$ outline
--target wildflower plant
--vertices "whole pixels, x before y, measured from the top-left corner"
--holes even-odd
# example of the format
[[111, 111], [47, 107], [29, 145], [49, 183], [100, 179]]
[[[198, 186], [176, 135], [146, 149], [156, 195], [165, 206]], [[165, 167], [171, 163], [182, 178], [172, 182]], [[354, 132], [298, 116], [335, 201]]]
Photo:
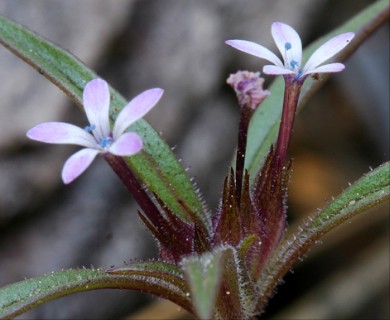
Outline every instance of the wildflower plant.
[[[385, 1], [379, 1], [321, 42], [313, 44], [317, 48], [303, 65], [301, 38], [292, 27], [277, 21], [272, 26], [272, 34], [284, 61], [263, 46], [244, 40], [227, 40], [227, 44], [239, 50], [269, 61], [274, 64], [264, 66], [263, 73], [284, 77], [284, 94], [275, 97], [283, 102], [272, 107], [281, 109], [281, 114], [274, 123], [279, 129], [271, 142], [262, 141], [250, 127], [262, 128], [264, 119], [259, 118], [257, 110], [264, 109], [268, 101], [275, 102], [274, 94], [281, 91], [282, 85], [278, 81], [266, 91], [259, 72], [240, 71], [230, 76], [227, 81], [236, 93], [240, 114], [235, 162], [225, 178], [220, 205], [216, 212], [210, 213], [206, 210], [183, 169], [165, 142], [142, 118], [161, 98], [163, 90], [158, 88], [147, 90], [127, 103], [104, 81], [66, 52], [4, 17], [0, 17], [0, 42], [44, 74], [70, 96], [86, 112], [89, 124], [84, 130], [70, 124], [55, 122], [40, 124], [28, 131], [27, 136], [32, 139], [48, 143], [75, 144], [85, 147], [70, 157], [65, 164], [62, 174], [63, 182], [69, 183], [79, 176], [99, 154], [108, 162], [140, 206], [139, 216], [155, 238], [159, 248], [159, 260], [133, 263], [125, 267], [114, 267], [108, 270], [98, 269], [66, 270], [10, 285], [0, 290], [0, 314], [4, 317], [13, 317], [46, 301], [77, 292], [105, 288], [115, 288], [139, 290], [170, 300], [202, 319], [252, 319], [263, 312], [267, 302], [285, 274], [302, 255], [319, 239], [330, 230], [359, 213], [390, 198], [388, 162], [365, 175], [302, 225], [292, 239], [287, 237], [286, 206], [291, 164], [288, 152], [297, 106], [318, 87], [309, 75], [340, 72], [346, 67], [340, 62], [353, 52], [374, 29], [388, 19], [388, 6]], [[252, 149], [261, 150], [256, 155]]]

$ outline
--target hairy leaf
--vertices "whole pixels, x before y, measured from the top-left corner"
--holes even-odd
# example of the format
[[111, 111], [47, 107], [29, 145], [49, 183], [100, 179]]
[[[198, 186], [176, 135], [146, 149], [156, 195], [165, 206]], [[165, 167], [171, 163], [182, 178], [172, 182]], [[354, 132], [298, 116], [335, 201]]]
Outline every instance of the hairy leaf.
[[190, 288], [190, 292], [195, 311], [200, 319], [211, 319], [214, 311], [216, 299], [219, 291], [223, 272], [223, 251], [215, 249], [215, 250], [198, 255], [193, 255], [185, 258], [180, 262], [185, 273]]
[[146, 262], [141, 264], [136, 264], [132, 267], [114, 270], [107, 272], [101, 269], [74, 269], [55, 272], [36, 278], [29, 279], [12, 284], [0, 289], [0, 318], [10, 318], [21, 314], [39, 305], [54, 299], [74, 293], [106, 288], [127, 289], [138, 290], [159, 296], [170, 300], [184, 308], [191, 311], [190, 301], [186, 295], [187, 290], [180, 269], [174, 266], [158, 262]]
[[284, 275], [302, 255], [304, 255], [315, 243], [315, 242], [337, 226], [347, 221], [356, 215], [389, 199], [390, 197], [390, 162], [388, 162], [369, 172], [348, 188], [339, 196], [330, 203], [322, 210], [313, 215], [303, 226], [298, 228], [298, 233], [291, 238], [282, 241], [268, 265], [266, 272], [263, 273], [258, 283], [261, 290], [261, 298], [259, 303], [259, 307], [264, 305], [274, 289]]

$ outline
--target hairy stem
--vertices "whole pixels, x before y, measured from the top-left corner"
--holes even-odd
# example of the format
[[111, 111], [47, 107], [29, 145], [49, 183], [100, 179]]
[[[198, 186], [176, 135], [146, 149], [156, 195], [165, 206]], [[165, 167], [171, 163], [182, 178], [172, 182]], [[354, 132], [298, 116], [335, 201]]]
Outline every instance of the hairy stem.
[[300, 93], [304, 78], [300, 79], [287, 75], [285, 78], [285, 86], [283, 107], [281, 123], [279, 128], [279, 132], [276, 146], [275, 155], [277, 166], [281, 167], [285, 165], [287, 154], [288, 148], [291, 138], [296, 110]]
[[113, 155], [109, 153], [104, 153], [103, 157], [110, 165], [114, 171], [118, 176], [128, 190], [133, 196], [141, 208], [150, 220], [155, 226], [158, 226], [158, 217], [160, 216], [160, 212], [150, 197], [134, 175], [133, 173], [123, 158]]

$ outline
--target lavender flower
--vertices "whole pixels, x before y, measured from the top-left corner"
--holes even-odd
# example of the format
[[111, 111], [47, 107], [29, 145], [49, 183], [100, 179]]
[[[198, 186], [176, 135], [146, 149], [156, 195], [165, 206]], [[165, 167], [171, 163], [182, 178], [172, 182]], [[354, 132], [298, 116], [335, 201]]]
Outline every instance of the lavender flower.
[[295, 75], [296, 78], [300, 78], [310, 74], [321, 73], [341, 72], [346, 67], [341, 63], [333, 63], [320, 65], [343, 49], [354, 37], [354, 33], [350, 32], [337, 35], [326, 42], [315, 51], [302, 68], [302, 45], [301, 40], [297, 32], [291, 27], [286, 24], [279, 22], [274, 22], [271, 29], [274, 40], [283, 58], [284, 63], [272, 52], [266, 48], [256, 43], [243, 40], [228, 40], [225, 43], [239, 50], [247, 53], [267, 60], [274, 64], [264, 66], [263, 71], [265, 74], [276, 75], [286, 75], [290, 74]]
[[159, 88], [150, 89], [143, 92], [130, 101], [118, 115], [112, 131], [110, 128], [109, 115], [110, 93], [107, 83], [101, 79], [94, 79], [85, 86], [83, 94], [83, 105], [90, 125], [83, 129], [71, 124], [59, 122], [49, 122], [40, 124], [31, 129], [27, 132], [27, 136], [31, 139], [47, 143], [60, 144], [73, 144], [87, 147], [72, 155], [65, 163], [62, 172], [62, 178], [65, 184], [70, 183], [86, 170], [98, 154], [106, 153], [110, 153], [117, 156], [131, 156], [141, 151], [143, 147], [142, 141], [139, 135], [134, 132], [125, 132], [130, 125], [144, 116], [149, 110], [155, 106], [163, 94], [163, 90]]

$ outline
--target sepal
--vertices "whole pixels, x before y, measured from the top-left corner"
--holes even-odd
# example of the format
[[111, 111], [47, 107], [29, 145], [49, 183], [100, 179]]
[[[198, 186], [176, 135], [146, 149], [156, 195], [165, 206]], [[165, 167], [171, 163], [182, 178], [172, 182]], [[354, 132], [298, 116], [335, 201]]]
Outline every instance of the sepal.
[[287, 166], [280, 166], [279, 161], [272, 147], [257, 179], [255, 190], [253, 196], [253, 202], [254, 210], [259, 220], [261, 230], [259, 250], [253, 250], [251, 260], [256, 262], [251, 264], [254, 279], [258, 278], [267, 260], [278, 244], [287, 227], [286, 214], [287, 189], [291, 164]]

